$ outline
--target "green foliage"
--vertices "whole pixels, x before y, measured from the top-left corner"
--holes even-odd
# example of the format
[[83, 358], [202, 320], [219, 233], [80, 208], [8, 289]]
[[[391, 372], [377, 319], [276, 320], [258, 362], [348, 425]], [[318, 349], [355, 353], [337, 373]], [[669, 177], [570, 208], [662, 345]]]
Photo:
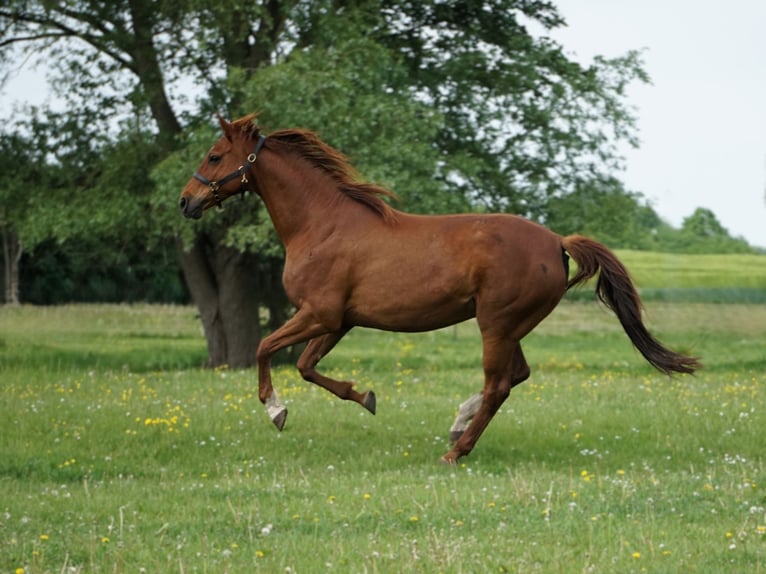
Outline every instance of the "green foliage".
[[0, 525], [0, 561], [10, 572], [117, 571], [325, 572], [329, 569], [354, 572], [625, 571], [676, 572], [707, 568], [713, 571], [759, 571], [765, 550], [763, 426], [765, 306], [650, 305], [651, 327], [671, 346], [687, 345], [702, 356], [708, 368], [695, 377], [668, 378], [652, 372], [630, 347], [613, 316], [594, 304], [563, 304], [524, 342], [533, 377], [513, 391], [472, 455], [455, 468], [438, 465], [437, 459], [447, 448], [445, 437], [457, 405], [480, 387], [480, 347], [474, 323], [422, 335], [354, 331], [324, 363], [326, 371], [376, 390], [379, 409], [375, 417], [300, 380], [294, 368], [277, 369], [274, 383], [291, 410], [285, 432], [277, 434], [258, 402], [253, 371], [201, 370], [206, 350], [192, 309], [184, 307], [112, 306], [0, 309], [0, 410], [0, 475], [4, 494]]
[[[242, 87], [243, 94], [237, 99], [249, 103], [237, 114], [258, 110], [259, 120], [268, 130], [301, 126], [317, 131], [325, 141], [348, 154], [351, 161], [365, 179], [379, 183], [395, 191], [401, 199], [401, 207], [409, 211], [435, 213], [466, 210], [471, 206], [461, 194], [444, 192], [444, 186], [437, 180], [441, 156], [434, 143], [444, 120], [438, 111], [411, 98], [406, 83], [406, 70], [398, 57], [353, 29], [337, 40], [331, 51], [315, 46], [293, 55], [282, 63], [263, 69]], [[232, 91], [237, 92], [235, 77]]]
[[[2, 33], [7, 42], [34, 51], [34, 33], [48, 30], [55, 50], [75, 44], [66, 58], [59, 58], [60, 75], [72, 89], [72, 98], [90, 101], [89, 114], [95, 119], [132, 108], [137, 122], [145, 121], [148, 109], [158, 128], [162, 150], [178, 132], [166, 95], [176, 79], [190, 76], [209, 89], [187, 117], [191, 125], [226, 103], [235, 111], [249, 111], [254, 107], [270, 112], [269, 124], [286, 125], [290, 118], [314, 128], [319, 117], [329, 140], [359, 161], [366, 177], [395, 185], [425, 210], [478, 202], [483, 206], [542, 218], [547, 199], [607, 173], [621, 163], [615, 149], [620, 141], [634, 142], [634, 119], [622, 100], [626, 84], [647, 80], [636, 52], [611, 61], [598, 59], [587, 69], [569, 60], [559, 45], [544, 35], [531, 35], [526, 23], [533, 22], [548, 30], [564, 24], [553, 3], [497, 0], [452, 4], [433, 1], [386, 4], [370, 0], [347, 5], [337, 1], [208, 5], [197, 2], [150, 3], [143, 0], [131, 3], [84, 2], [72, 10], [36, 2], [13, 4], [0, 11], [0, 17], [10, 24]], [[273, 103], [254, 100], [279, 84], [284, 88]], [[374, 154], [357, 153], [358, 142], [381, 140], [367, 146]], [[243, 89], [237, 74], [256, 83], [252, 89]], [[155, 73], [154, 64], [164, 66], [167, 85]], [[110, 23], [94, 35], [90, 32], [95, 21]], [[432, 188], [445, 197], [434, 201]], [[84, 43], [72, 42], [73, 37], [87, 39]], [[414, 158], [403, 166], [400, 157]]]
[[655, 231], [662, 224], [660, 219], [652, 209], [641, 201], [641, 196], [624, 192], [620, 183], [613, 178], [609, 178], [592, 186], [580, 187], [570, 194], [554, 198], [549, 203], [548, 215], [545, 220], [546, 225], [561, 235], [579, 234], [592, 237], [614, 248], [646, 249], [651, 243]]
[[580, 234], [592, 237], [616, 249], [635, 249], [653, 252], [700, 254], [745, 254], [759, 252], [743, 239], [731, 237], [726, 229], [721, 226], [713, 213], [706, 209], [698, 208], [690, 217], [686, 218], [681, 229], [676, 229], [664, 222], [640, 194], [626, 193], [619, 182], [612, 177], [585, 187], [579, 187], [569, 194], [553, 198], [549, 201], [545, 224], [562, 235]]
[[99, 240], [79, 239], [61, 244], [51, 240], [43, 242], [22, 259], [20, 284], [24, 303], [45, 305], [75, 302], [130, 302], [187, 303], [189, 299], [178, 268], [174, 249], [161, 245], [147, 249], [145, 245], [124, 244], [109, 251], [108, 255], [103, 254], [104, 247]]
[[[35, 219], [28, 214], [35, 205], [43, 202], [45, 187], [50, 178], [50, 171], [46, 169], [45, 148], [37, 144], [34, 140], [19, 133], [4, 133], [0, 134], [0, 228], [12, 230], [19, 235], [23, 243], [29, 243], [29, 237], [34, 235]], [[29, 184], [37, 181], [36, 185]]]

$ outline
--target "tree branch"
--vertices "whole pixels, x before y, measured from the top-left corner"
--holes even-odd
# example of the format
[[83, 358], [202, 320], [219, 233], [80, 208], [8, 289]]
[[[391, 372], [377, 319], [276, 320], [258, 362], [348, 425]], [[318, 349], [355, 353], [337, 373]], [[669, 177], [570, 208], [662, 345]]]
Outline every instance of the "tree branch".
[[[119, 51], [126, 52], [118, 40], [114, 32], [105, 28], [102, 22], [97, 22], [85, 15], [65, 10], [59, 10], [59, 15], [103, 32], [101, 36], [78, 30], [73, 26], [61, 20], [42, 15], [25, 12], [17, 13], [12, 11], [0, 10], [0, 20], [7, 18], [15, 24], [19, 22], [45, 29], [59, 30], [56, 32], [52, 31], [35, 33], [30, 30], [24, 30], [30, 36], [16, 36], [8, 38], [0, 42], [0, 46], [15, 44], [23, 42], [34, 42], [49, 38], [55, 41], [71, 38], [79, 39], [115, 61], [120, 65], [135, 73], [135, 63]], [[111, 43], [117, 46], [120, 50], [115, 50], [110, 44], [110, 35], [112, 39]]]

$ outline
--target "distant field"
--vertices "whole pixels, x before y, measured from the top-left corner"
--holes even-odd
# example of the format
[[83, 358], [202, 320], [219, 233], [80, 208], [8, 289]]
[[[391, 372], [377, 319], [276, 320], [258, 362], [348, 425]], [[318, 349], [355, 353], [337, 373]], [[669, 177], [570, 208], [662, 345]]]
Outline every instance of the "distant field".
[[513, 392], [471, 455], [454, 468], [438, 464], [457, 404], [481, 388], [480, 347], [474, 322], [423, 335], [354, 331], [323, 364], [326, 371], [377, 391], [379, 413], [374, 416], [300, 380], [293, 367], [277, 367], [274, 384], [291, 409], [284, 433], [277, 433], [257, 400], [254, 371], [201, 369], [205, 347], [194, 308], [138, 305], [0, 308], [0, 571], [13, 573], [158, 572], [426, 573], [511, 572], [766, 572], [766, 386], [766, 306], [758, 305], [648, 302], [646, 315], [652, 328], [668, 345], [700, 355], [707, 368], [696, 377], [667, 378], [652, 371], [630, 346], [612, 314], [592, 302], [565, 302], [524, 342], [533, 377]]
[[[615, 252], [630, 271], [644, 299], [664, 301], [727, 303], [751, 303], [766, 304], [766, 255], [693, 255], [619, 250]], [[590, 298], [590, 293], [586, 289], [584, 294], [578, 291], [568, 296], [574, 299]]]
[[672, 254], [636, 251], [616, 251], [617, 255], [626, 265], [642, 288], [660, 289], [665, 288], [727, 288], [766, 289], [766, 255], [733, 254], [729, 255], [700, 255]]

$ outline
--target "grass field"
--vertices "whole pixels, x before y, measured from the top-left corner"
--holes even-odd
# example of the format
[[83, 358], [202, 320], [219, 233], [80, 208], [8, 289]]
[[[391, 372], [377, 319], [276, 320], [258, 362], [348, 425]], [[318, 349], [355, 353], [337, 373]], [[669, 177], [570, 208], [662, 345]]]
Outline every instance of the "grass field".
[[277, 433], [257, 400], [253, 371], [203, 370], [204, 344], [194, 308], [148, 306], [0, 307], [0, 573], [157, 572], [383, 572], [766, 572], [766, 344], [766, 307], [759, 305], [651, 303], [646, 310], [650, 327], [670, 346], [700, 355], [708, 368], [695, 377], [666, 378], [652, 371], [630, 346], [613, 315], [593, 303], [566, 301], [524, 342], [533, 377], [513, 392], [471, 455], [455, 468], [438, 464], [457, 404], [481, 388], [480, 347], [474, 323], [418, 336], [355, 330], [324, 363], [325, 370], [377, 391], [379, 413], [374, 416], [300, 380], [293, 368], [276, 368], [275, 384], [291, 410], [284, 433]]
[[766, 290], [766, 256], [753, 254], [677, 254], [642, 251], [622, 251], [615, 252], [630, 270], [639, 285], [648, 288], [676, 288], [759, 289]]
[[766, 256], [753, 254], [676, 254], [640, 251], [617, 251], [618, 255], [628, 268], [640, 287], [642, 296], [647, 301], [665, 301], [766, 304]]

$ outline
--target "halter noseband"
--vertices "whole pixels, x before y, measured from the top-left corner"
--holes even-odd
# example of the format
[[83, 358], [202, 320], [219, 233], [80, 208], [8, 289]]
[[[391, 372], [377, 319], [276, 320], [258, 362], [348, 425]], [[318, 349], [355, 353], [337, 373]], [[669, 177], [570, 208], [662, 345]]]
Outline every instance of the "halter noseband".
[[240, 183], [241, 183], [239, 191], [243, 194], [247, 189], [246, 184], [248, 183], [247, 174], [248, 170], [255, 162], [258, 154], [266, 141], [266, 136], [260, 135], [259, 139], [253, 152], [249, 154], [244, 164], [233, 172], [216, 181], [211, 181], [198, 172], [194, 173], [193, 177], [209, 187], [214, 197], [217, 206], [222, 209], [222, 201], [218, 193], [221, 187], [230, 181], [238, 177], [241, 178]]

